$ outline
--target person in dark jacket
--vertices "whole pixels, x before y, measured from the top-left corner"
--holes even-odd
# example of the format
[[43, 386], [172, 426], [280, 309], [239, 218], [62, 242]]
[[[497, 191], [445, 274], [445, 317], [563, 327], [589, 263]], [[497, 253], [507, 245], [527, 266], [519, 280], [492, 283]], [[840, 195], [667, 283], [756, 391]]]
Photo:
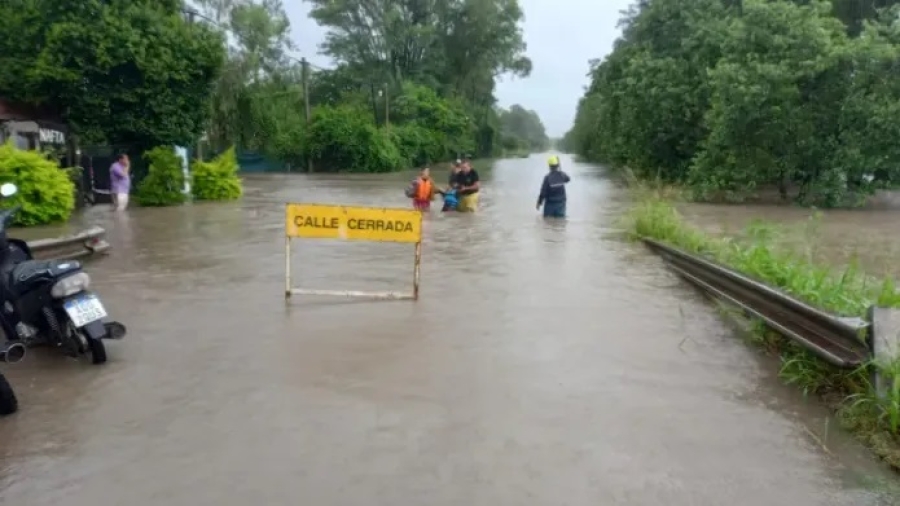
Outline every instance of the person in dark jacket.
[[537, 209], [540, 210], [544, 206], [543, 217], [564, 218], [566, 214], [566, 206], [567, 198], [565, 186], [571, 179], [565, 172], [561, 171], [559, 159], [557, 156], [551, 156], [548, 161], [550, 171], [545, 177], [543, 181], [537, 203]]
[[448, 179], [448, 188], [452, 188], [457, 182], [458, 177], [461, 171], [462, 165], [462, 161], [458, 158], [453, 165], [450, 172]]

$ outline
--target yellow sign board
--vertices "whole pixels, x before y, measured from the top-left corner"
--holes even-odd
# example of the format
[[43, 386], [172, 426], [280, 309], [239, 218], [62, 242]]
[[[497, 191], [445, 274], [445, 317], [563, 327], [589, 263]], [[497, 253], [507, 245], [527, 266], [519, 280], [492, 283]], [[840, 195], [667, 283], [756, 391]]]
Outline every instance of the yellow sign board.
[[359, 207], [313, 204], [287, 204], [285, 230], [287, 237], [371, 241], [409, 243], [420, 243], [422, 235], [422, 212], [410, 209]]

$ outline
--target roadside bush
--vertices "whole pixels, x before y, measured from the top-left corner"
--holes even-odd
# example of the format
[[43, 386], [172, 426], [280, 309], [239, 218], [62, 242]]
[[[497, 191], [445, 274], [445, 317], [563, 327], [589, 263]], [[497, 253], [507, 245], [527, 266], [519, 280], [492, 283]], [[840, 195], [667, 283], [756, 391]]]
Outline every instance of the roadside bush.
[[398, 148], [401, 157], [408, 165], [416, 167], [441, 160], [446, 157], [446, 153], [438, 137], [439, 133], [427, 129], [415, 123], [408, 123], [390, 128], [390, 134], [392, 140]]
[[75, 207], [75, 187], [67, 172], [59, 168], [57, 164], [38, 152], [19, 150], [10, 142], [0, 146], [0, 183], [12, 182], [18, 186], [18, 193], [12, 198], [3, 200], [0, 205], [7, 208], [16, 205], [22, 206], [16, 217], [15, 225], [31, 226], [64, 221], [70, 217]]
[[177, 156], [172, 148], [167, 146], [160, 146], [150, 150], [143, 155], [149, 166], [147, 175], [137, 187], [136, 196], [139, 203], [144, 206], [169, 206], [183, 203], [186, 199], [183, 192], [184, 180], [181, 158]]
[[367, 111], [351, 106], [339, 106], [335, 107], [319, 107], [315, 112], [306, 135], [306, 146], [307, 154], [312, 157], [316, 170], [346, 172], [362, 172], [377, 173], [394, 171], [402, 167], [403, 161], [400, 151], [392, 141], [390, 135], [373, 124]]
[[198, 200], [221, 201], [239, 199], [242, 194], [242, 183], [237, 174], [238, 170], [238, 164], [234, 147], [231, 147], [210, 162], [196, 161], [192, 164], [192, 189], [194, 198]]
[[459, 153], [471, 153], [475, 148], [475, 125], [467, 113], [465, 104], [457, 99], [441, 97], [435, 89], [423, 85], [406, 82], [392, 107], [391, 116], [394, 125], [391, 129], [399, 136], [399, 141], [395, 136], [395, 141], [408, 150], [415, 146], [419, 150], [406, 153], [408, 159], [418, 165], [425, 163], [452, 159]]
[[[892, 279], [878, 280], [868, 276], [852, 265], [840, 270], [817, 265], [806, 255], [778, 247], [773, 242], [779, 231], [778, 227], [760, 222], [754, 223], [739, 237], [715, 238], [686, 223], [673, 205], [665, 200], [645, 195], [628, 216], [629, 231], [634, 238], [652, 238], [696, 254], [701, 254], [824, 309], [843, 315], [864, 317], [868, 306], [900, 307], [900, 294]], [[891, 466], [900, 470], [900, 382], [896, 383], [894, 391], [885, 398], [877, 397], [867, 375], [874, 364], [852, 371], [834, 368], [794, 343], [766, 329], [764, 325], [754, 325], [751, 341], [779, 354], [783, 363], [779, 374], [785, 382], [795, 385], [807, 394], [819, 394], [835, 408], [842, 426], [855, 434]], [[888, 367], [900, 374], [900, 363]]]
[[275, 159], [280, 160], [293, 167], [306, 168], [307, 164], [305, 149], [306, 143], [306, 124], [291, 124], [288, 127], [278, 131], [270, 140], [265, 153]]

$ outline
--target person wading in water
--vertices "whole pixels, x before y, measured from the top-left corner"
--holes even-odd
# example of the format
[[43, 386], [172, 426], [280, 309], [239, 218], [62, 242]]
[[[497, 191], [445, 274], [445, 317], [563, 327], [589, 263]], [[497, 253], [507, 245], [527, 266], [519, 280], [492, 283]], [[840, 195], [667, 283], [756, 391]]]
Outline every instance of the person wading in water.
[[467, 157], [463, 162], [462, 170], [457, 177], [457, 183], [459, 186], [459, 200], [458, 211], [463, 212], [475, 212], [478, 206], [478, 199], [480, 187], [480, 178], [478, 174], [472, 166], [470, 161]]
[[127, 154], [124, 153], [119, 155], [115, 163], [110, 166], [111, 188], [111, 194], [113, 201], [113, 210], [119, 211], [123, 211], [127, 208], [128, 204], [131, 185], [130, 170], [130, 162]]
[[457, 159], [453, 165], [450, 172], [448, 180], [448, 188], [453, 188], [457, 183], [457, 179], [462, 169], [462, 160]]
[[406, 193], [408, 197], [412, 198], [414, 208], [421, 211], [426, 211], [430, 210], [431, 202], [434, 198], [436, 191], [433, 181], [430, 176], [430, 169], [427, 166], [420, 171], [420, 175], [412, 182]]
[[560, 164], [558, 156], [551, 156], [548, 161], [550, 172], [544, 177], [537, 203], [537, 209], [540, 210], [543, 204], [544, 209], [543, 213], [543, 217], [562, 218], [566, 217], [566, 210], [567, 196], [565, 186], [571, 179], [567, 174], [560, 170]]

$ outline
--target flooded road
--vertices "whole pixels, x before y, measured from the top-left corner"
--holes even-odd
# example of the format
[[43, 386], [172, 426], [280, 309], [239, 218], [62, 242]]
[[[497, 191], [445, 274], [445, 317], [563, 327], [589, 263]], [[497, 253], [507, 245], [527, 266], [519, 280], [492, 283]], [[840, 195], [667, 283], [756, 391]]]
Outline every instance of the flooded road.
[[[714, 309], [639, 246], [623, 242], [615, 232], [625, 197], [597, 168], [563, 160], [572, 177], [568, 222], [544, 222], [533, 209], [545, 158], [502, 160], [483, 173], [482, 209], [475, 215], [426, 216], [421, 299], [417, 302], [380, 302], [299, 297], [284, 303], [283, 203], [290, 201], [408, 207], [403, 191], [408, 176], [272, 176], [248, 179], [247, 197], [240, 203], [134, 210], [119, 218], [101, 207], [90, 210], [81, 222], [107, 226], [114, 254], [90, 266], [95, 286], [113, 315], [130, 325], [126, 341], [109, 343], [110, 363], [98, 367], [35, 351], [20, 365], [3, 367], [20, 396], [21, 413], [0, 421], [0, 504], [20, 506], [426, 505], [842, 505], [888, 505], [892, 477], [838, 436], [827, 453], [809, 433], [817, 408], [800, 406], [772, 379], [771, 368], [721, 323]], [[296, 284], [309, 288], [375, 290], [409, 288], [414, 254], [410, 245], [298, 241], [293, 262]]]

